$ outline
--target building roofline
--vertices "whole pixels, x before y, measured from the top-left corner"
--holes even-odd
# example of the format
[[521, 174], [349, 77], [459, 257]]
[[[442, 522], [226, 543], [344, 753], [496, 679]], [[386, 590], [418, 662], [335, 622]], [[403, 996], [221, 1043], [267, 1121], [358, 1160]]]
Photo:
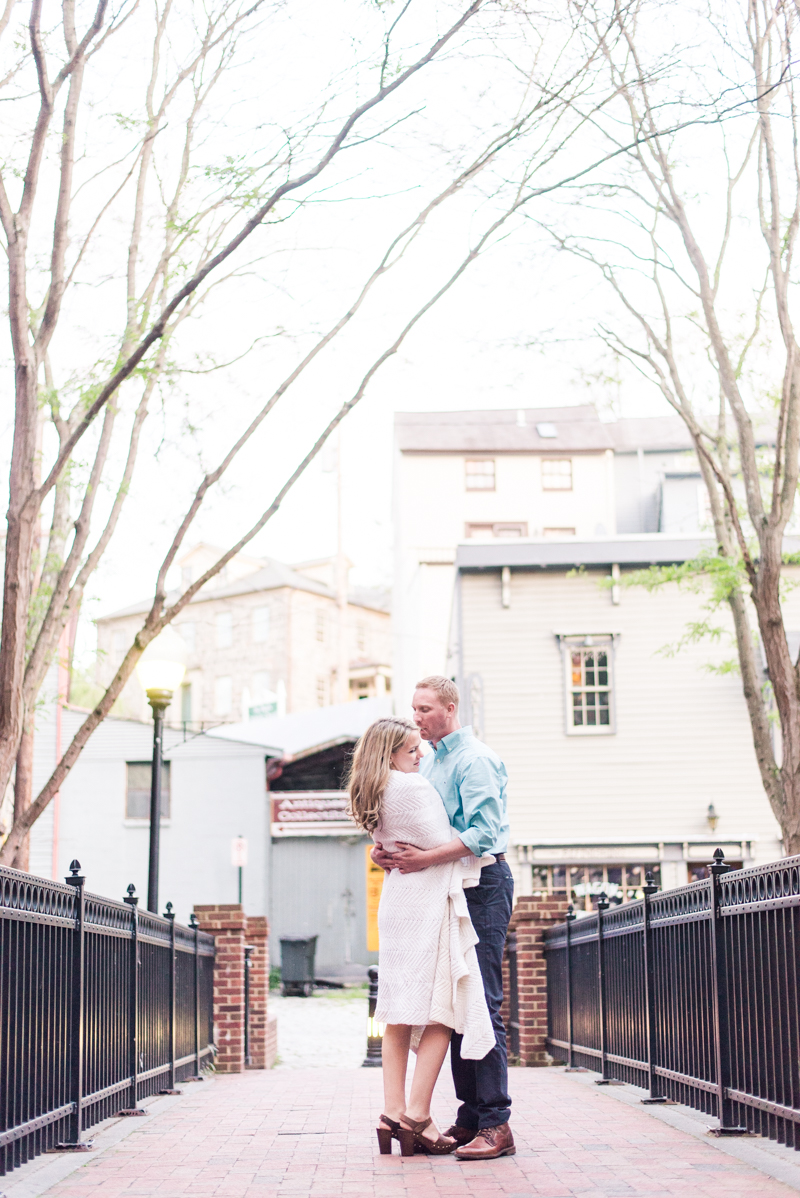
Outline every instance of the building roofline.
[[[656, 533], [623, 535], [582, 540], [555, 541], [542, 539], [500, 540], [495, 542], [459, 544], [456, 554], [456, 568], [460, 571], [473, 571], [504, 568], [555, 569], [612, 565], [641, 566], [677, 564], [695, 558], [703, 549], [712, 550], [716, 543], [714, 537], [682, 537]], [[800, 552], [800, 537], [785, 537], [785, 551]]]
[[[235, 598], [247, 594], [255, 594], [285, 590], [306, 592], [330, 600], [336, 600], [336, 593], [324, 584], [301, 575], [297, 576], [301, 581], [281, 579], [266, 585], [255, 585], [255, 575], [247, 575], [238, 580], [212, 590], [201, 589], [189, 602], [184, 610], [190, 610], [203, 603]], [[149, 599], [95, 618], [94, 623], [98, 625], [117, 619], [148, 613], [153, 601]], [[389, 609], [378, 601], [372, 602], [351, 592], [348, 596], [347, 605], [387, 615]], [[178, 597], [179, 591], [173, 591], [167, 597], [167, 603]]]
[[243, 737], [214, 737], [204, 731], [192, 735], [184, 740], [180, 740], [169, 748], [165, 748], [165, 754], [179, 751], [201, 740], [216, 747], [220, 745], [237, 745], [257, 751], [259, 755], [271, 758], [281, 756], [283, 752], [281, 747], [265, 745], [261, 742], [253, 740], [248, 740]]

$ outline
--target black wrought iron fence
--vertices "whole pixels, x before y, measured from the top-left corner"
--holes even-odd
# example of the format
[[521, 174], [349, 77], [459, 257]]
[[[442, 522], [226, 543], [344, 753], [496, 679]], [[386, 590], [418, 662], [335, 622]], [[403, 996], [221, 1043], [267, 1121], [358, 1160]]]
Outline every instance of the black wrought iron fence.
[[0, 867], [0, 1176], [49, 1149], [80, 1150], [86, 1147], [84, 1131], [114, 1113], [137, 1114], [141, 1098], [173, 1090], [177, 1082], [199, 1077], [213, 1050], [213, 937], [200, 931], [193, 916], [191, 928], [178, 925], [171, 912], [164, 918], [139, 909], [132, 885], [123, 903], [87, 894], [79, 863], [73, 862], [65, 885]]
[[648, 1088], [647, 1102], [678, 1101], [719, 1117], [718, 1134], [758, 1133], [800, 1149], [800, 856], [767, 866], [730, 872], [718, 848], [707, 879], [661, 893], [649, 877], [643, 900], [610, 909], [603, 895], [595, 914], [575, 921], [575, 916], [545, 933], [548, 984], [548, 1043], [555, 1058], [602, 1073], [597, 1084], [617, 1080]]

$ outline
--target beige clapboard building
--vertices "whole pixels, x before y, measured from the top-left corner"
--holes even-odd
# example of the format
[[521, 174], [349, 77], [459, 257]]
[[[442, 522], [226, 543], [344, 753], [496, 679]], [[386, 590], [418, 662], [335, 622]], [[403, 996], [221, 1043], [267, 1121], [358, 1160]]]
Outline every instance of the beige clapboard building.
[[[394, 598], [395, 709], [404, 713], [416, 677], [442, 671], [460, 681], [463, 716], [502, 755], [508, 768], [513, 867], [519, 895], [538, 890], [569, 890], [578, 906], [589, 907], [601, 889], [618, 900], [639, 891], [647, 868], [667, 887], [699, 876], [718, 844], [730, 860], [749, 864], [781, 855], [779, 831], [760, 784], [739, 676], [714, 669], [736, 652], [726, 636], [671, 652], [703, 612], [704, 597], [670, 585], [653, 593], [624, 586], [629, 571], [652, 564], [682, 562], [699, 552], [708, 523], [699, 472], [679, 423], [669, 418], [601, 423], [591, 407], [531, 411], [405, 414], [398, 417], [395, 471], [396, 571]], [[787, 624], [800, 630], [800, 594], [787, 597]], [[713, 624], [728, 627], [725, 610], [714, 614]]]
[[[187, 670], [182, 690], [168, 711], [169, 722], [205, 727], [268, 715], [304, 711], [342, 700], [338, 679], [341, 661], [348, 671], [346, 700], [384, 696], [391, 689], [389, 597], [373, 591], [350, 592], [344, 605], [337, 600], [335, 558], [289, 566], [275, 560], [240, 557], [232, 560], [225, 574], [203, 588], [174, 622], [187, 647]], [[143, 601], [97, 620], [98, 649], [97, 676], [99, 684], [108, 683], [139, 628], [150, 603]], [[218, 559], [221, 551], [211, 546], [198, 545], [181, 560], [182, 584], [188, 585]], [[120, 714], [146, 719], [150, 716], [145, 697], [135, 677], [129, 681], [120, 702]], [[339, 634], [344, 633], [344, 655], [340, 650]]]

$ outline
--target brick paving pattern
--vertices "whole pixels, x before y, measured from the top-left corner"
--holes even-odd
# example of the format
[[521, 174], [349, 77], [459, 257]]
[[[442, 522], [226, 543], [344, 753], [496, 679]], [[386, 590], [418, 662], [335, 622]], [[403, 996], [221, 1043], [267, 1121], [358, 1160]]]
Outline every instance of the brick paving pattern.
[[[166, 1198], [343, 1198], [348, 1195], [381, 1198], [456, 1198], [567, 1198], [574, 1195], [589, 1198], [686, 1196], [711, 1198], [786, 1198], [798, 1192], [720, 1151], [714, 1144], [666, 1125], [636, 1106], [628, 1106], [589, 1086], [580, 1086], [554, 1069], [516, 1069], [511, 1073], [518, 1155], [493, 1162], [460, 1164], [452, 1157], [410, 1159], [378, 1156], [373, 1127], [381, 1108], [381, 1073], [380, 1069], [287, 1069], [218, 1077], [209, 1083], [187, 1087], [172, 1107], [137, 1123], [136, 1131], [47, 1191], [48, 1198], [109, 1198], [143, 1196]], [[449, 1076], [443, 1076], [435, 1097], [434, 1114], [444, 1128], [456, 1108]]]

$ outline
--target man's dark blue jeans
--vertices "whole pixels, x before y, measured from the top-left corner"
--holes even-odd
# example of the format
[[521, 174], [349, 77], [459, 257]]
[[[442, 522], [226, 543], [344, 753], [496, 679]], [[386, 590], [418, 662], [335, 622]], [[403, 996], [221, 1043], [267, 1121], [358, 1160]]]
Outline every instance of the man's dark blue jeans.
[[451, 1039], [451, 1064], [456, 1093], [461, 1103], [457, 1116], [457, 1124], [465, 1128], [478, 1130], [503, 1124], [509, 1120], [511, 1101], [508, 1091], [506, 1035], [500, 1012], [503, 995], [502, 960], [506, 934], [512, 910], [513, 880], [511, 870], [506, 862], [497, 862], [481, 870], [480, 885], [465, 890], [471, 918], [479, 940], [476, 951], [484, 985], [487, 1004], [495, 1031], [496, 1045], [482, 1060], [463, 1060], [460, 1054], [462, 1037], [454, 1032]]

